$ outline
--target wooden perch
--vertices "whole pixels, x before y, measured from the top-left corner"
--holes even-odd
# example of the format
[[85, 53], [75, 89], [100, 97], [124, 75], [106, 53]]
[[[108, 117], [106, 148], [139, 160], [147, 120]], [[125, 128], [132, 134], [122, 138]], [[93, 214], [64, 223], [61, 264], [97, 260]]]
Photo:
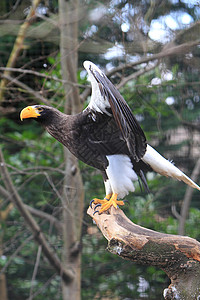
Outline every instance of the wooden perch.
[[100, 215], [97, 213], [94, 214], [94, 207], [89, 207], [87, 212], [93, 219], [105, 237], [108, 241], [108, 249], [111, 253], [116, 254], [122, 258], [138, 263], [136, 264], [150, 265], [158, 267], [165, 271], [168, 276], [171, 280], [170, 286], [163, 291], [164, 299], [174, 299], [187, 300], [200, 299], [200, 243], [194, 239], [183, 236], [179, 236], [161, 233], [148, 229], [142, 227], [131, 222], [125, 215], [122, 210], [112, 207], [108, 213], [104, 213]]

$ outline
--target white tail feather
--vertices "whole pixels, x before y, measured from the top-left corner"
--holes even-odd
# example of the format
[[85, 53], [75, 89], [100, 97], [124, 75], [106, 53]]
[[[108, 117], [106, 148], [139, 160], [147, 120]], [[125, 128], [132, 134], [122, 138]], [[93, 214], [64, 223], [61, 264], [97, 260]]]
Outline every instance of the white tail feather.
[[184, 182], [190, 186], [199, 190], [200, 190], [200, 187], [195, 183], [187, 176], [180, 170], [170, 162], [158, 153], [155, 149], [148, 145], [147, 144], [147, 149], [145, 154], [142, 159], [144, 162], [150, 165], [152, 169], [158, 173], [167, 177], [172, 177]]
[[200, 187], [186, 175], [183, 173], [182, 172], [182, 177], [179, 179], [181, 180], [190, 186], [199, 190], [200, 190]]

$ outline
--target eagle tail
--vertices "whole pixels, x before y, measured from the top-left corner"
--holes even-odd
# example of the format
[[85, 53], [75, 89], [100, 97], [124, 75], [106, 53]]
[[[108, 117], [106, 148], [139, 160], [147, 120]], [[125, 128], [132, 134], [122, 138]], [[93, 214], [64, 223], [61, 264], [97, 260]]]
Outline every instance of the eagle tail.
[[148, 145], [147, 144], [147, 149], [145, 154], [142, 159], [145, 163], [149, 165], [152, 169], [158, 173], [167, 177], [171, 177], [184, 182], [188, 185], [199, 190], [200, 190], [200, 187], [186, 175], [180, 170], [172, 163], [159, 154], [155, 149]]
[[200, 187], [191, 179], [186, 175], [183, 173], [182, 172], [182, 177], [181, 175], [178, 179], [184, 182], [188, 185], [192, 187], [192, 188], [196, 188], [196, 189], [200, 190]]

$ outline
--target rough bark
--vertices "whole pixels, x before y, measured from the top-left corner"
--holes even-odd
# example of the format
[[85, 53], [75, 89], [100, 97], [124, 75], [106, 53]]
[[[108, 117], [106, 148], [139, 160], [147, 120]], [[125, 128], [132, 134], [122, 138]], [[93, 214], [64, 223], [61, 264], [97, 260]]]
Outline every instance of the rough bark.
[[136, 264], [150, 265], [158, 267], [165, 271], [171, 281], [170, 286], [163, 291], [164, 299], [171, 299], [190, 300], [199, 299], [200, 295], [200, 243], [189, 237], [160, 233], [142, 227], [131, 222], [120, 209], [116, 209], [112, 207], [109, 212], [100, 215], [97, 213], [94, 214], [94, 208], [89, 208], [88, 213], [93, 219], [105, 237], [108, 241], [108, 249], [111, 253], [116, 254], [122, 258], [138, 263]]
[[[63, 240], [64, 244], [62, 261], [64, 266], [70, 266], [74, 273], [74, 280], [68, 283], [63, 282], [62, 288], [63, 300], [73, 299], [80, 300], [81, 266], [80, 239], [83, 214], [83, 203], [84, 195], [82, 181], [78, 166], [78, 160], [64, 147], [65, 161], [65, 176], [63, 190]], [[77, 86], [77, 82], [78, 34], [78, 10], [79, 4], [78, 0], [72, 1], [59, 0], [60, 33], [60, 47], [61, 57], [62, 77], [65, 81], [63, 85], [65, 92], [66, 101], [65, 108], [65, 113], [70, 114], [74, 114], [80, 112], [82, 108], [80, 102], [79, 91]], [[73, 85], [68, 83], [73, 81]]]

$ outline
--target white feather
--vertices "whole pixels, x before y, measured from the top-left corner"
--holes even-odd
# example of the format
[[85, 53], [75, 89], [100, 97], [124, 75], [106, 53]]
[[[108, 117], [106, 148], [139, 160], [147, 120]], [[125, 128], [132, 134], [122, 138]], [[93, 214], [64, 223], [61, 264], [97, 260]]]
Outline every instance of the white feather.
[[132, 164], [130, 158], [126, 155], [108, 155], [110, 156], [106, 156], [109, 162], [109, 164], [106, 170], [106, 171], [112, 191], [112, 193], [116, 193], [118, 194], [118, 198], [122, 199], [125, 196], [130, 192], [134, 192], [135, 190], [134, 186], [133, 181], [136, 181], [138, 179], [137, 175], [134, 170], [133, 171]]
[[159, 154], [155, 149], [148, 145], [147, 144], [147, 149], [145, 154], [142, 159], [143, 161], [151, 166], [153, 170], [160, 174], [168, 177], [172, 177], [183, 181], [187, 184], [194, 188], [196, 188], [200, 191], [200, 187], [195, 183], [186, 175], [174, 165], [169, 161]]
[[93, 76], [90, 70], [90, 67], [101, 75], [104, 76], [104, 73], [95, 65], [91, 62], [89, 61], [85, 61], [84, 64], [83, 64], [88, 73], [88, 79], [90, 80], [92, 87], [92, 91], [91, 98], [90, 102], [88, 106], [89, 107], [94, 110], [101, 113], [104, 113], [110, 116], [111, 114], [105, 109], [107, 108], [111, 107], [110, 106], [108, 99], [102, 96], [101, 92], [99, 88], [99, 85], [95, 78]]
[[109, 179], [108, 179], [105, 181], [104, 182], [105, 187], [106, 195], [111, 194], [112, 194], [112, 190]]
[[100, 75], [104, 76], [104, 74], [95, 64], [90, 61], [84, 61], [83, 65], [86, 70], [87, 70], [88, 74], [90, 74], [90, 68], [92, 68], [92, 69], [97, 71]]

